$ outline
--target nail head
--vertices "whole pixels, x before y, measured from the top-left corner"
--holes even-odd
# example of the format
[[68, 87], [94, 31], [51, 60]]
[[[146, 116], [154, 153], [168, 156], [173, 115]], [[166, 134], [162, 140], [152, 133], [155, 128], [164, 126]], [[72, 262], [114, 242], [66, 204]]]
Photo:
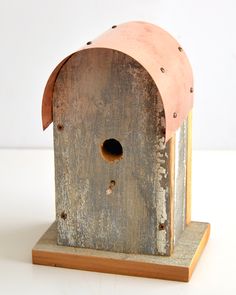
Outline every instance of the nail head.
[[67, 217], [67, 214], [63, 211], [61, 214], [61, 217], [64, 221]]
[[159, 226], [159, 230], [164, 230], [165, 228], [165, 224], [164, 223], [160, 223]]
[[165, 70], [162, 66], [160, 69], [162, 73], [165, 73]]
[[64, 127], [62, 124], [58, 124], [57, 127], [58, 130], [61, 131], [65, 128]]

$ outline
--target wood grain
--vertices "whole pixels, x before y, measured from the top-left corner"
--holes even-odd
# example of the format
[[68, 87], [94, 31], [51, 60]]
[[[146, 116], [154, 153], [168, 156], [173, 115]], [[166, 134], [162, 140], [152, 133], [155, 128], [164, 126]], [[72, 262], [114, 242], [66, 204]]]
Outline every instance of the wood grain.
[[172, 255], [168, 256], [137, 255], [131, 254], [118, 253], [107, 251], [95, 250], [80, 248], [62, 246], [58, 246], [56, 240], [56, 225], [54, 223], [38, 242], [33, 249], [32, 254], [32, 259], [34, 264], [46, 265], [93, 271], [136, 276], [174, 280], [186, 282], [190, 280], [193, 271], [207, 242], [210, 231], [210, 225], [206, 223], [196, 222], [191, 222], [186, 228], [177, 245]]
[[186, 222], [186, 180], [187, 158], [187, 119], [185, 119], [181, 126], [177, 131], [175, 135], [175, 181], [174, 204], [174, 244], [178, 243], [178, 240], [185, 228]]
[[170, 149], [169, 154], [169, 169], [170, 173], [169, 180], [170, 195], [169, 200], [170, 204], [169, 206], [170, 210], [169, 214], [170, 222], [170, 253], [171, 255], [174, 249], [174, 221], [175, 223], [174, 216], [174, 212], [175, 208], [174, 208], [175, 188], [175, 134], [170, 140], [169, 145]]
[[199, 243], [194, 256], [193, 256], [189, 269], [189, 275], [188, 280], [190, 280], [194, 270], [201, 255], [208, 241], [210, 234], [210, 224], [208, 224], [207, 229], [204, 233], [200, 242]]
[[[127, 253], [170, 255], [170, 230], [169, 171], [168, 155], [169, 151], [169, 142], [165, 145], [165, 125], [163, 104], [156, 85], [147, 71], [137, 61], [122, 53], [111, 49], [94, 48], [76, 53], [65, 63], [59, 73], [54, 87], [53, 102], [55, 165], [56, 203], [56, 212], [58, 228], [58, 244], [63, 245], [74, 246]], [[101, 147], [104, 141], [111, 138], [118, 140], [123, 148], [122, 160], [111, 162], [105, 161], [101, 154]], [[112, 179], [116, 183], [111, 194], [105, 194]]]

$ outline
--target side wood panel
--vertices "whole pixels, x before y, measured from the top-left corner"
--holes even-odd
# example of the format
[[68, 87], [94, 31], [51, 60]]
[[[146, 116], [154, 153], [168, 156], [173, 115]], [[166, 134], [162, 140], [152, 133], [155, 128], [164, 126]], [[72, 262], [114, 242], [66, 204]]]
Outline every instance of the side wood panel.
[[191, 111], [188, 116], [187, 136], [187, 161], [186, 180], [186, 224], [189, 224], [191, 221], [191, 208], [192, 188], [192, 111]]
[[175, 134], [169, 141], [169, 185], [170, 191], [169, 200], [170, 204], [169, 206], [170, 210], [169, 214], [170, 222], [170, 254], [173, 252], [174, 248], [174, 221], [175, 223], [174, 217], [175, 203], [174, 205], [175, 193], [175, 147]]
[[175, 135], [175, 181], [174, 204], [174, 244], [176, 244], [181, 235], [185, 228], [186, 222], [186, 193], [187, 179], [186, 175], [187, 171], [187, 142], [188, 138], [187, 129], [188, 119], [186, 119], [181, 126], [177, 131]]

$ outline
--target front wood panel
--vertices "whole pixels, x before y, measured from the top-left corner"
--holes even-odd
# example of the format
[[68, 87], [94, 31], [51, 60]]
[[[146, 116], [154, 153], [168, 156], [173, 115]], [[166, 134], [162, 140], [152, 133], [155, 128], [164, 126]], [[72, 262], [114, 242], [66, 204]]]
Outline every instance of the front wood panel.
[[[88, 49], [72, 56], [62, 68], [56, 80], [53, 97], [54, 138], [55, 156], [56, 203], [58, 234], [58, 244], [127, 253], [156, 254], [166, 255], [170, 254], [170, 238], [169, 165], [169, 144], [165, 145], [164, 140], [165, 125], [163, 106], [156, 86], [151, 77], [143, 67], [130, 57], [118, 51], [106, 49]], [[100, 148], [105, 139], [114, 138], [119, 141], [123, 148], [123, 156], [121, 160], [112, 163], [104, 160], [101, 155]], [[105, 194], [112, 179], [116, 182], [111, 194]]]

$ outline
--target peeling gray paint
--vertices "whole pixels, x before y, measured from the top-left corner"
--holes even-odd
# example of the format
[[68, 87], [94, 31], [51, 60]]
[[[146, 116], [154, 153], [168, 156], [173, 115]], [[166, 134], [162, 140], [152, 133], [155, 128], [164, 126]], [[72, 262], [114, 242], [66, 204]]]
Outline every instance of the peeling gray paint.
[[174, 243], [175, 245], [181, 235], [185, 228], [186, 212], [186, 174], [187, 152], [187, 118], [176, 132], [175, 147], [175, 179], [174, 202]]

